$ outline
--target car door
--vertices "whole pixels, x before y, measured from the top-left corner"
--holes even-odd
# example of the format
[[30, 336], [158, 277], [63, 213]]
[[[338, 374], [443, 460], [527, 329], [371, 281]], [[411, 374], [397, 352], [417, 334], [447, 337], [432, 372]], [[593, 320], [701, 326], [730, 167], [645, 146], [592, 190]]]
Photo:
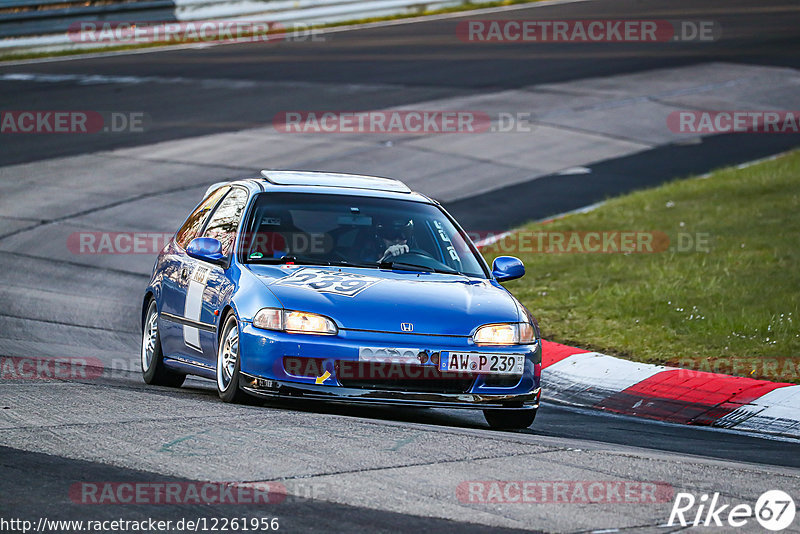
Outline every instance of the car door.
[[[186, 296], [184, 317], [197, 325], [184, 325], [185, 344], [194, 348], [199, 348], [202, 354], [202, 364], [213, 367], [216, 365], [217, 336], [216, 328], [221, 320], [220, 312], [233, 290], [233, 284], [229, 278], [228, 267], [189, 258], [192, 262]], [[236, 238], [248, 198], [248, 191], [239, 187], [233, 187], [212, 214], [201, 236], [218, 239], [222, 246], [222, 252], [227, 258], [226, 266], [231, 263]]]
[[214, 208], [231, 188], [225, 186], [216, 190], [206, 197], [188, 217], [176, 234], [163, 257], [162, 273], [164, 273], [160, 303], [160, 331], [162, 347], [165, 356], [170, 358], [196, 360], [201, 352], [201, 347], [190, 331], [188, 337], [189, 343], [196, 342], [192, 345], [187, 343], [184, 320], [187, 291], [195, 261], [186, 254], [185, 249], [192, 240], [200, 234]]

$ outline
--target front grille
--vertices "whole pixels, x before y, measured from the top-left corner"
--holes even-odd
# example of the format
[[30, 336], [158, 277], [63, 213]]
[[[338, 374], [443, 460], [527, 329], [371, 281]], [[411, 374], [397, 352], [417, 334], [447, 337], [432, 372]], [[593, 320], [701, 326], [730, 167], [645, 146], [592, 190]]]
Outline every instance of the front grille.
[[521, 382], [522, 375], [487, 375], [484, 380], [484, 386], [488, 387], [511, 388], [516, 386]]
[[344, 387], [360, 389], [429, 393], [466, 393], [473, 385], [476, 376], [462, 373], [443, 373], [433, 366], [426, 366], [409, 364], [389, 363], [336, 361], [336, 374], [339, 381]]
[[325, 366], [326, 360], [319, 358], [315, 358], [292, 356], [283, 356], [283, 366], [285, 373], [291, 376], [310, 378], [316, 378], [323, 375], [325, 371]]

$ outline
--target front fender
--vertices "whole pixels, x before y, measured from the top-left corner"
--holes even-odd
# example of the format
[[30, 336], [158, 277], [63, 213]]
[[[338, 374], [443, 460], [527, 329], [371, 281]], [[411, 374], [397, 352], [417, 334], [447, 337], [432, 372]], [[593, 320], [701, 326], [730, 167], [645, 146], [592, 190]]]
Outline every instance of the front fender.
[[[241, 322], [252, 323], [253, 318], [259, 310], [266, 307], [275, 308], [282, 308], [283, 304], [269, 288], [256, 276], [246, 269], [237, 265], [231, 265], [231, 278], [234, 283], [234, 290], [224, 302], [221, 310], [232, 309]], [[219, 321], [224, 314], [221, 312]]]
[[162, 255], [159, 255], [157, 258], [153, 268], [151, 278], [144, 292], [141, 311], [140, 324], [143, 331], [144, 327], [145, 317], [150, 300], [154, 299], [159, 310], [161, 309], [162, 289], [163, 276], [162, 267]]

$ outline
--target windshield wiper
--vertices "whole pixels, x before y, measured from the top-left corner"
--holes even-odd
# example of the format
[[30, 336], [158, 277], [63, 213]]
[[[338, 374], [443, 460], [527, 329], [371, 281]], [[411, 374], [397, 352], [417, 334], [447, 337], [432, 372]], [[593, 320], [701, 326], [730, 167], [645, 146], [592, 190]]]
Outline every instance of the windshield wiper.
[[340, 266], [362, 268], [378, 268], [377, 264], [363, 263], [355, 263], [344, 260], [338, 260], [328, 263], [332, 266]]
[[327, 261], [309, 259], [299, 258], [287, 255], [280, 258], [249, 258], [247, 263], [276, 264], [286, 264], [309, 265], [323, 265], [328, 266], [333, 264]]
[[444, 274], [451, 274], [460, 275], [463, 274], [453, 269], [444, 269], [428, 267], [416, 264], [397, 261], [386, 260], [379, 262], [378, 267], [381, 269], [390, 269], [394, 267], [408, 267], [421, 272], [430, 272]]
[[272, 264], [318, 265], [323, 266], [337, 266], [348, 267], [371, 268], [378, 268], [377, 264], [370, 264], [354, 263], [344, 260], [337, 260], [333, 261], [312, 259], [287, 255], [280, 258], [267, 258], [249, 259], [249, 263]]
[[443, 274], [464, 275], [453, 269], [432, 268], [416, 264], [397, 261], [386, 260], [376, 263], [353, 263], [343, 260], [331, 261], [308, 259], [288, 255], [280, 258], [267, 258], [249, 259], [248, 263], [271, 264], [285, 264], [308, 265], [333, 266], [364, 268], [392, 269], [396, 267], [405, 270]]

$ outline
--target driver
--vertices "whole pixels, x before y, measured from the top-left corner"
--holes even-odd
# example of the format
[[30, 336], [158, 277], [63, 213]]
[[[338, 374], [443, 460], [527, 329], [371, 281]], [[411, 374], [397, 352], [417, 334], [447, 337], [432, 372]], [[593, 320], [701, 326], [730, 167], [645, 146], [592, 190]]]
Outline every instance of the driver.
[[410, 251], [409, 243], [413, 236], [413, 232], [414, 228], [412, 220], [404, 219], [384, 219], [378, 221], [374, 227], [376, 236], [378, 254], [382, 249], [383, 251], [376, 261], [382, 262], [390, 258], [405, 254]]

